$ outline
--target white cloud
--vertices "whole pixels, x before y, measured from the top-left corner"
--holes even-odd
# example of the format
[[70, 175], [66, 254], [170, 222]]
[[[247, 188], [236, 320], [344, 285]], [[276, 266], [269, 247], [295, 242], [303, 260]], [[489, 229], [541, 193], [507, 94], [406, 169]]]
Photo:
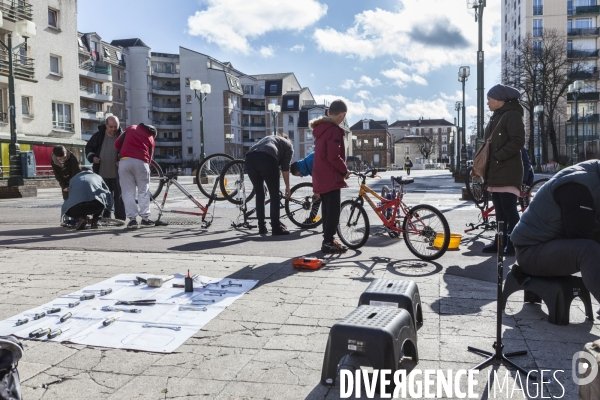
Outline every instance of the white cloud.
[[352, 79], [345, 79], [340, 86], [344, 89], [360, 88], [365, 86], [372, 87], [380, 86], [382, 82], [378, 79], [373, 79], [369, 77], [363, 75], [359, 80], [359, 82], [357, 82]]
[[361, 98], [365, 100], [370, 100], [371, 98], [371, 94], [369, 91], [365, 90], [361, 90], [355, 94], [355, 96]]
[[378, 79], [372, 79], [369, 77], [365, 76], [361, 76], [360, 81], [362, 83], [367, 86], [372, 87], [380, 86], [381, 85], [381, 81]]
[[249, 40], [257, 38], [271, 31], [283, 30], [300, 31], [314, 24], [327, 13], [327, 5], [320, 3], [316, 0], [301, 0], [278, 2], [275, 7], [272, 0], [206, 0], [207, 8], [202, 11], [198, 11], [188, 18], [188, 33], [193, 36], [200, 36], [209, 42], [216, 44], [225, 50], [240, 52], [246, 55], [252, 53], [252, 47]]
[[264, 58], [269, 58], [274, 56], [274, 50], [272, 46], [262, 46], [259, 51], [260, 55]]
[[361, 87], [354, 81], [355, 80], [350, 79], [345, 79], [340, 86], [341, 87], [344, 89], [348, 89]]
[[413, 73], [408, 73], [404, 71], [409, 67], [402, 63], [398, 63], [398, 68], [396, 68], [380, 71], [385, 76], [393, 80], [395, 84], [401, 87], [405, 87], [407, 83], [414, 83], [425, 86], [429, 83], [421, 76], [417, 74]]
[[424, 100], [418, 99], [411, 99], [397, 109], [397, 114], [399, 119], [415, 119], [421, 117], [425, 119], [429, 118], [434, 119], [443, 118], [451, 122], [453, 121], [453, 116], [449, 111], [449, 103], [441, 99]]
[[295, 52], [303, 52], [305, 49], [304, 45], [300, 44], [301, 45], [295, 45], [289, 49], [290, 51]]

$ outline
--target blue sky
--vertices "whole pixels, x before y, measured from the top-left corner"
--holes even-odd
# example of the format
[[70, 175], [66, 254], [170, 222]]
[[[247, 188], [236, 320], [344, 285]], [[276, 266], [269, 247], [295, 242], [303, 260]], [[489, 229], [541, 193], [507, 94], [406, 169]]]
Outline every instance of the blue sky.
[[[351, 125], [363, 118], [387, 119], [390, 124], [399, 119], [442, 118], [452, 121], [456, 115], [454, 102], [462, 99], [461, 84], [457, 80], [458, 68], [462, 65], [471, 66], [471, 75], [466, 84], [467, 126], [476, 112], [476, 76], [477, 24], [472, 10], [467, 9], [465, 0], [176, 0], [170, 2], [151, 0], [104, 0], [100, 8], [97, 1], [79, 0], [78, 30], [82, 32], [96, 32], [105, 40], [139, 37], [152, 47], [152, 51], [176, 53], [180, 45], [209, 55], [221, 61], [230, 61], [236, 69], [248, 74], [294, 72], [301, 85], [309, 88], [318, 101], [342, 98], [349, 104], [348, 120]], [[489, 0], [484, 12], [485, 92], [500, 79], [500, 1]]]

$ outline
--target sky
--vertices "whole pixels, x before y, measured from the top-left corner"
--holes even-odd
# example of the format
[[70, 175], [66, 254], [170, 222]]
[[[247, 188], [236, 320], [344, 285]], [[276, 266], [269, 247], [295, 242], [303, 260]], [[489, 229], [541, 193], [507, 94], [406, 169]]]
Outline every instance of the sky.
[[[293, 72], [301, 85], [309, 88], [318, 103], [340, 99], [345, 100], [349, 107], [347, 118], [351, 125], [364, 118], [387, 120], [390, 125], [397, 120], [440, 117], [454, 123], [456, 101], [462, 100], [462, 85], [457, 79], [459, 66], [471, 66], [471, 74], [465, 86], [467, 128], [476, 114], [476, 60], [478, 29], [473, 10], [468, 8], [465, 0], [173, 0], [103, 0], [101, 7], [93, 0], [78, 0], [78, 31], [83, 32], [97, 32], [107, 43], [115, 39], [140, 38], [156, 52], [177, 53], [180, 46], [206, 54], [218, 60], [231, 62], [233, 67], [249, 75], [271, 73]], [[500, 81], [500, 0], [488, 0], [483, 15], [483, 50], [485, 55], [484, 92]]]

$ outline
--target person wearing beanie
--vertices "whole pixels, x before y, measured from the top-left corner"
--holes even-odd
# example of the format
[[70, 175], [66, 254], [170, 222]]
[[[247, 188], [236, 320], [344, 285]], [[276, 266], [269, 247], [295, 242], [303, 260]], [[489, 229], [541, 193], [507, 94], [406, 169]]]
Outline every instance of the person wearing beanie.
[[[488, 192], [492, 193], [492, 201], [495, 208], [497, 221], [504, 221], [504, 235], [509, 234], [519, 221], [517, 202], [523, 178], [523, 164], [521, 154], [521, 150], [525, 143], [525, 132], [523, 120], [524, 110], [519, 101], [520, 95], [519, 91], [506, 85], [497, 84], [488, 91], [487, 102], [489, 108], [493, 113], [483, 135], [486, 141], [491, 136], [490, 149], [484, 184]], [[509, 235], [504, 251], [505, 255], [515, 255], [515, 250]], [[493, 243], [484, 247], [482, 251], [486, 253], [495, 253], [497, 248], [497, 234]]]

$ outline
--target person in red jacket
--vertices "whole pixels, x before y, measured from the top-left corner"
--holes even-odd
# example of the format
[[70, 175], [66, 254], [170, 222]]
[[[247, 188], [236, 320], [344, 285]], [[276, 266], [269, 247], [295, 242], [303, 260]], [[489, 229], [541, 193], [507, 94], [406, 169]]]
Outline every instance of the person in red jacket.
[[[140, 124], [130, 126], [116, 139], [115, 146], [119, 153], [119, 160], [118, 170], [123, 202], [125, 207], [125, 212], [130, 221], [127, 226], [128, 229], [138, 229], [137, 216], [142, 216], [141, 227], [154, 226], [154, 222], [150, 219], [150, 193], [149, 189], [150, 175], [149, 163], [152, 159], [155, 147], [154, 138], [157, 132], [155, 126]], [[138, 195], [136, 204], [136, 187]]]
[[313, 192], [321, 197], [322, 205], [323, 233], [324, 238], [321, 249], [323, 253], [343, 253], [348, 249], [333, 239], [339, 222], [340, 212], [341, 188], [347, 187], [345, 181], [350, 175], [345, 162], [345, 149], [344, 142], [345, 130], [339, 126], [344, 121], [347, 111], [347, 105], [341, 100], [335, 100], [329, 105], [328, 116], [318, 118], [310, 122], [310, 126], [313, 130], [313, 135], [315, 139], [315, 147], [312, 178], [313, 184]]

